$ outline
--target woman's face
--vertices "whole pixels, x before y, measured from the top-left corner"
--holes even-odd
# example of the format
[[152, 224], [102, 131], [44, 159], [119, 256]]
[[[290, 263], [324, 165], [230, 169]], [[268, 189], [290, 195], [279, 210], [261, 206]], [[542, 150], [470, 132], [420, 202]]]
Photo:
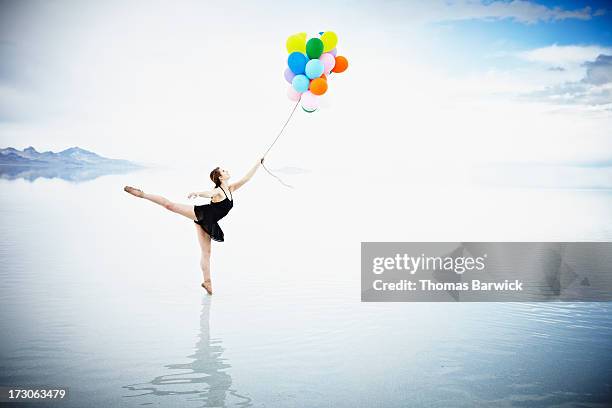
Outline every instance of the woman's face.
[[220, 169], [220, 178], [225, 181], [229, 180], [229, 179], [231, 176], [229, 172], [225, 169]]

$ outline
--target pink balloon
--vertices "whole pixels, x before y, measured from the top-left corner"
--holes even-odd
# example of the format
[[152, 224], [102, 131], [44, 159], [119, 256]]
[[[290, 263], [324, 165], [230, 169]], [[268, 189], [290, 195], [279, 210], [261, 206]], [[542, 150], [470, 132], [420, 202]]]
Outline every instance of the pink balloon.
[[285, 73], [284, 71], [284, 76], [287, 82], [291, 84], [293, 79], [295, 75], [291, 70], [292, 69], [286, 68]]
[[302, 106], [306, 109], [311, 110], [316, 109], [319, 105], [319, 98], [318, 96], [313, 94], [309, 91], [305, 91], [301, 96], [301, 98]]
[[293, 86], [291, 85], [290, 85], [287, 90], [287, 95], [290, 100], [298, 102], [297, 101], [301, 99], [301, 94], [295, 90]]
[[329, 51], [329, 53], [335, 57], [336, 57], [337, 53], [337, 49], [335, 48]]
[[333, 55], [329, 53], [325, 53], [320, 56], [319, 60], [323, 63], [324, 67], [324, 73], [329, 74], [335, 65], [335, 59]]

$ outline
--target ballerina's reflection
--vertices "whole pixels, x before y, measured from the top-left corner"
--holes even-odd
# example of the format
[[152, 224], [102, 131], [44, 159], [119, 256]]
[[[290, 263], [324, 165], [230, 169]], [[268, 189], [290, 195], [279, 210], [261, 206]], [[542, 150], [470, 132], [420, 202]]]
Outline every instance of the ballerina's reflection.
[[[200, 319], [200, 335], [196, 344], [195, 353], [186, 357], [194, 360], [187, 363], [170, 364], [165, 366], [171, 370], [191, 370], [176, 373], [161, 375], [146, 383], [127, 385], [123, 387], [132, 391], [144, 391], [136, 395], [128, 395], [123, 397], [140, 397], [148, 395], [160, 396], [179, 395], [189, 396], [188, 401], [203, 401], [202, 407], [226, 407], [227, 393], [238, 400], [231, 401], [232, 406], [248, 407], [252, 406], [250, 398], [239, 394], [231, 388], [232, 378], [225, 370], [231, 366], [222, 356], [224, 350], [219, 339], [211, 339], [209, 325], [210, 312], [212, 297], [203, 297]], [[200, 384], [207, 384], [205, 388], [201, 390]]]

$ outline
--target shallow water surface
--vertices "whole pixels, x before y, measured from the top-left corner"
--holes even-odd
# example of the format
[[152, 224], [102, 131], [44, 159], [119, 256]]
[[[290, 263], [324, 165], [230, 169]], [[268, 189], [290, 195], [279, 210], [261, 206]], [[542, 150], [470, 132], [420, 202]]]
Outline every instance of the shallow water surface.
[[503, 406], [608, 406], [611, 401], [612, 355], [612, 307], [607, 303], [360, 303], [360, 241], [408, 240], [608, 240], [612, 239], [611, 195], [609, 191], [492, 189], [457, 190], [450, 205], [440, 188], [432, 188], [423, 200], [402, 199], [401, 193], [380, 212], [372, 212], [373, 201], [334, 191], [339, 201], [330, 201], [304, 177], [294, 190], [286, 190], [263, 176], [236, 193], [235, 209], [221, 223], [227, 241], [212, 244], [212, 271], [215, 294], [209, 298], [200, 287], [199, 252], [194, 223], [148, 202], [130, 197], [120, 189], [129, 183], [185, 203], [187, 192], [209, 187], [187, 171], [147, 170], [124, 175], [110, 175], [79, 182], [43, 178], [0, 180], [0, 256], [0, 331], [1, 335], [0, 385], [50, 385], [70, 387], [70, 400], [56, 406], [306, 407]]

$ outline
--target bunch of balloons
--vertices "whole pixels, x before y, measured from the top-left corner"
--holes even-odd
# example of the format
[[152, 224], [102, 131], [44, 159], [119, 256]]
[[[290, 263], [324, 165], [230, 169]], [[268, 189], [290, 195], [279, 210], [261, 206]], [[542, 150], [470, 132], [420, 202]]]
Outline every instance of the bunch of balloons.
[[288, 89], [287, 94], [292, 101], [301, 101], [302, 109], [307, 112], [313, 112], [319, 107], [319, 99], [328, 89], [327, 79], [330, 73], [342, 73], [348, 68], [348, 60], [343, 56], [337, 55], [336, 45], [339, 39], [334, 32], [328, 31], [319, 33], [319, 37], [307, 39], [307, 33], [300, 33], [292, 35], [287, 39], [286, 46], [289, 53], [288, 64], [284, 74], [286, 80], [291, 84]]

